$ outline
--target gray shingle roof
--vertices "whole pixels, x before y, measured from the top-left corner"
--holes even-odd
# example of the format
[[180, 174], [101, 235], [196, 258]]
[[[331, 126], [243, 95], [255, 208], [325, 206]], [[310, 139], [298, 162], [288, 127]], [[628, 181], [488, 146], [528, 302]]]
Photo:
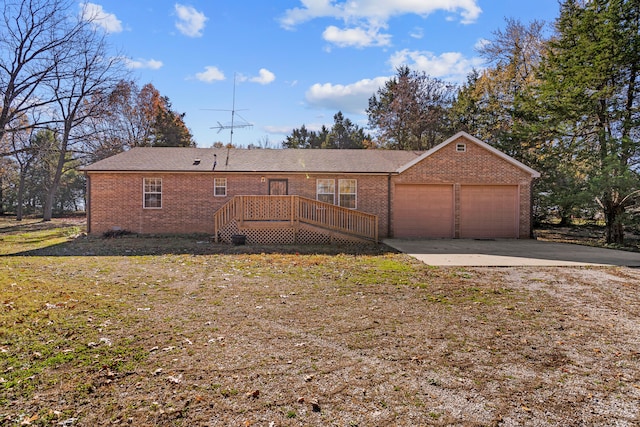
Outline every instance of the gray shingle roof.
[[222, 172], [272, 172], [341, 173], [391, 173], [420, 156], [422, 152], [386, 150], [348, 150], [326, 149], [232, 149], [221, 148], [137, 147], [87, 166], [83, 169], [88, 172], [101, 172], [112, 171], [129, 172], [134, 171], [197, 172], [212, 171], [214, 162], [218, 162], [214, 170]]
[[215, 170], [223, 172], [330, 173], [401, 173], [455, 141], [459, 138], [463, 138], [482, 147], [508, 162], [522, 169], [536, 179], [541, 174], [486, 143], [464, 132], [460, 132], [426, 152], [386, 150], [295, 149], [230, 149], [222, 148], [138, 147], [97, 162], [84, 168], [88, 172], [203, 172], [212, 171], [216, 162]]

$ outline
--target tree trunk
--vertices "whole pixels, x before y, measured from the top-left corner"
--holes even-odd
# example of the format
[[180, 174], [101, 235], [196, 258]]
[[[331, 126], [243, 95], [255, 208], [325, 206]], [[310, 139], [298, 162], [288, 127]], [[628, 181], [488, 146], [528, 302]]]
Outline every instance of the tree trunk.
[[45, 204], [43, 208], [43, 221], [49, 221], [52, 219], [53, 207], [55, 195], [58, 190], [62, 176], [64, 171], [64, 167], [67, 161], [68, 146], [71, 129], [71, 124], [76, 114], [72, 114], [65, 119], [64, 131], [61, 137], [56, 168], [49, 186], [45, 200]]
[[558, 225], [561, 226], [570, 226], [571, 224], [571, 215], [568, 210], [560, 209], [559, 212], [560, 221]]
[[48, 190], [46, 195], [45, 202], [43, 208], [43, 221], [51, 221], [52, 217], [53, 207], [53, 198], [54, 198], [52, 190]]
[[51, 221], [52, 218], [55, 195], [58, 189], [63, 172], [64, 166], [66, 162], [66, 152], [67, 154], [66, 145], [66, 139], [62, 144], [53, 178], [47, 192], [43, 209], [43, 221]]
[[605, 206], [604, 212], [606, 224], [606, 243], [624, 244], [624, 226], [622, 222], [622, 216], [624, 212], [624, 207], [614, 202], [608, 202]]
[[24, 190], [26, 179], [26, 172], [23, 170], [21, 170], [20, 173], [19, 183], [17, 196], [16, 217], [16, 221], [22, 221], [23, 217], [23, 206]]
[[4, 199], [3, 186], [3, 182], [2, 175], [0, 175], [0, 215], [4, 215], [4, 202], [3, 197]]

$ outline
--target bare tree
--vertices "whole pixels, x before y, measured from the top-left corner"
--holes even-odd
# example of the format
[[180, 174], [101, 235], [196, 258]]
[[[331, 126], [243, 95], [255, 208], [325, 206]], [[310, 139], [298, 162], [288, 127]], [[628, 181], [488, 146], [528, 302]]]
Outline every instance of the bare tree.
[[[24, 126], [45, 126], [51, 123], [52, 118], [45, 114], [40, 114], [54, 102], [46, 86], [54, 78], [57, 64], [69, 60], [70, 51], [67, 49], [90, 24], [81, 20], [71, 21], [67, 13], [75, 3], [71, 0], [5, 0], [3, 4], [3, 24], [0, 29], [0, 140], [5, 142], [4, 147], [0, 147], [0, 155], [8, 155], [12, 154], [4, 137], [6, 133], [24, 130]], [[29, 116], [34, 119], [29, 123], [15, 119], [23, 116]]]
[[76, 153], [83, 151], [80, 146], [87, 128], [86, 121], [104, 112], [100, 107], [105, 97], [123, 76], [118, 56], [110, 54], [102, 32], [93, 22], [97, 17], [88, 15], [87, 11], [76, 11], [77, 3], [73, 0], [6, 0], [2, 5], [4, 25], [0, 29], [0, 140], [5, 143], [0, 149], [0, 156], [17, 155], [17, 150], [25, 150], [9, 144], [8, 134], [47, 128], [53, 131], [58, 145], [55, 149], [57, 160], [52, 178], [47, 186], [47, 195], [44, 205], [43, 220], [51, 220], [53, 200], [66, 166]]
[[122, 73], [122, 63], [117, 57], [109, 56], [104, 36], [97, 28], [85, 27], [83, 31], [78, 33], [72, 44], [68, 46], [67, 61], [57, 62], [52, 71], [52, 76], [47, 85], [55, 101], [52, 117], [56, 123], [57, 139], [59, 143], [57, 164], [44, 205], [43, 220], [51, 220], [54, 198], [66, 165], [74, 158], [70, 154], [84, 151], [82, 145], [90, 126], [86, 126], [91, 119], [103, 114], [102, 106], [112, 88], [116, 86]]
[[438, 79], [433, 78], [422, 72], [411, 71], [407, 66], [402, 66], [397, 69], [397, 75], [392, 78], [369, 99], [369, 105], [367, 112], [370, 127], [376, 130], [380, 145], [387, 148], [406, 150], [425, 150], [432, 147], [449, 136], [450, 132], [447, 117], [447, 111], [450, 107], [454, 93], [454, 87]]
[[509, 80], [514, 91], [519, 89], [530, 80], [537, 70], [546, 52], [545, 22], [535, 20], [526, 24], [512, 18], [507, 18], [505, 30], [498, 30], [493, 32], [493, 38], [480, 46], [478, 52], [493, 68], [494, 73], [502, 71]]
[[23, 218], [24, 194], [27, 176], [36, 157], [36, 151], [31, 147], [32, 137], [30, 130], [22, 130], [13, 132], [7, 134], [7, 139], [10, 140], [10, 147], [14, 153], [13, 157], [18, 166], [18, 174], [19, 180], [18, 185], [16, 205], [16, 220], [20, 222]]

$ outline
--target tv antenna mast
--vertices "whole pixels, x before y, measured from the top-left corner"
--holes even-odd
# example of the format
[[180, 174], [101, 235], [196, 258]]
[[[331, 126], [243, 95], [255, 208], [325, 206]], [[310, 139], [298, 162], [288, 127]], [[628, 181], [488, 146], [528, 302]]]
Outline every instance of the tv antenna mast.
[[[226, 129], [230, 129], [230, 140], [229, 144], [233, 146], [233, 139], [234, 129], [247, 128], [254, 126], [240, 115], [237, 111], [247, 111], [245, 110], [236, 110], [235, 107], [236, 83], [236, 75], [234, 72], [233, 98], [232, 101], [232, 110], [224, 109], [208, 109], [211, 111], [222, 111], [231, 112], [231, 124], [223, 124], [219, 121], [217, 121], [217, 126], [210, 127], [213, 129], [217, 129], [219, 133]], [[236, 123], [236, 115], [241, 121], [240, 123]]]

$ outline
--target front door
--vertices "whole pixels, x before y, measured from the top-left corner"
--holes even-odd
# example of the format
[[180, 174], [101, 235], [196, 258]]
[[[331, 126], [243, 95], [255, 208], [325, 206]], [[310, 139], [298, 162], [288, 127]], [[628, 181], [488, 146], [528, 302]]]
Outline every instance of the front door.
[[288, 180], [284, 179], [269, 179], [269, 195], [288, 195]]

